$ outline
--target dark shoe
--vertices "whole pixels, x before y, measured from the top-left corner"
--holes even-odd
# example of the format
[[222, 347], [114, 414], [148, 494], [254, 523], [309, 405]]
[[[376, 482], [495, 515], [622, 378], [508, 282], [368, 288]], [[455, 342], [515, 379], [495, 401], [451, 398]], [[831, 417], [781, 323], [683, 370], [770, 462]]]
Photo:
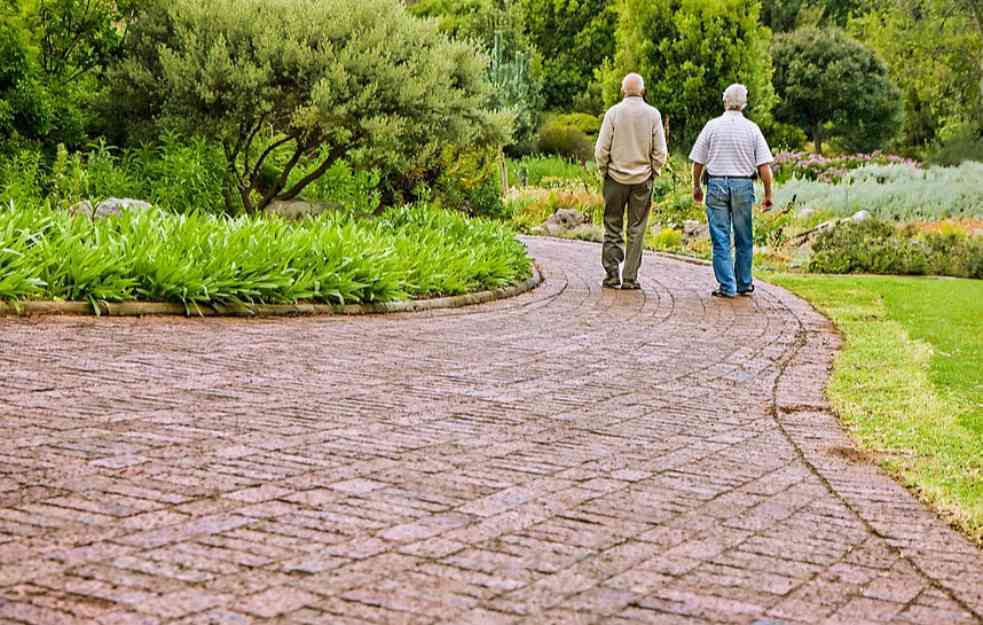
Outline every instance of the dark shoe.
[[711, 295], [714, 297], [726, 299], [735, 299], [736, 295], [727, 293], [719, 289], [712, 291]]
[[620, 289], [621, 285], [620, 281], [608, 279], [603, 281], [602, 287], [606, 289]]
[[641, 288], [640, 284], [637, 281], [631, 280], [624, 282], [621, 286], [621, 290], [640, 290]]
[[755, 288], [752, 284], [748, 289], [744, 290], [739, 290], [738, 293], [740, 296], [749, 297], [755, 292]]

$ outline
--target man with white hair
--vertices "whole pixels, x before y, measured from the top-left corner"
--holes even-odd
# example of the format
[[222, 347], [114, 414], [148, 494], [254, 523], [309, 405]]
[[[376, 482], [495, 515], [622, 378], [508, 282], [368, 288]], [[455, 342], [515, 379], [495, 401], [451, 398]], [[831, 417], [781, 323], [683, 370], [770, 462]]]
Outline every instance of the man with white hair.
[[[602, 264], [606, 274], [602, 287], [639, 290], [638, 273], [641, 265], [644, 241], [652, 200], [653, 181], [667, 161], [668, 155], [661, 113], [644, 101], [645, 87], [641, 75], [633, 73], [625, 77], [622, 84], [623, 101], [613, 107], [606, 113], [595, 149], [596, 162], [604, 178], [603, 192], [605, 204], [605, 235], [602, 251]], [[624, 224], [626, 209], [628, 217], [627, 255], [624, 246]]]
[[[758, 126], [744, 117], [743, 112], [747, 105], [748, 91], [744, 85], [736, 84], [727, 88], [723, 95], [725, 114], [707, 123], [691, 151], [690, 158], [693, 162], [693, 198], [698, 203], [706, 202], [706, 210], [713, 247], [713, 265], [718, 288], [711, 294], [716, 297], [733, 298], [738, 295], [750, 296], [754, 291], [752, 275], [753, 253], [753, 206], [755, 202], [754, 178], [759, 174], [764, 186], [764, 210], [771, 209], [773, 196], [773, 177], [770, 165], [774, 159], [767, 142]], [[732, 230], [736, 249], [736, 261], [731, 252], [731, 234]], [[702, 186], [704, 174], [707, 173], [707, 190], [705, 198]]]

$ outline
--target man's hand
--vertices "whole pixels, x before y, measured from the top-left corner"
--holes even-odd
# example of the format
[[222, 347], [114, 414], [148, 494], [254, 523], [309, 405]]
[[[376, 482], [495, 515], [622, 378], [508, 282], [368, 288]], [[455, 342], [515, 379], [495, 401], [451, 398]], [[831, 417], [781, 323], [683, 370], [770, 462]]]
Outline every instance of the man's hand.
[[770, 164], [764, 164], [758, 167], [759, 175], [763, 183], [764, 191], [764, 201], [762, 205], [763, 212], [768, 212], [773, 206], [773, 199], [774, 179], [772, 170]]
[[694, 162], [692, 168], [693, 194], [693, 201], [698, 204], [703, 204], [705, 198], [702, 186], [702, 179], [705, 168], [704, 164], [696, 162]]

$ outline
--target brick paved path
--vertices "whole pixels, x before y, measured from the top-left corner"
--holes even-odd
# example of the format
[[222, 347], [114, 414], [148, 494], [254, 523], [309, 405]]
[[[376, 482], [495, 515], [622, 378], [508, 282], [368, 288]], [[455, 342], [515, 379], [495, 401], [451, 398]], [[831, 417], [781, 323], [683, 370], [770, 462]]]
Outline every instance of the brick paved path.
[[812, 623], [949, 625], [983, 622], [983, 556], [880, 472], [835, 451], [850, 446], [821, 397], [836, 340], [828, 324], [797, 299], [767, 287], [752, 301], [711, 301], [708, 269], [649, 258], [642, 293], [601, 292], [596, 246], [532, 240], [548, 283], [530, 295], [484, 307], [406, 318], [327, 318], [259, 321], [60, 319], [0, 322], [0, 625], [273, 623], [343, 625]]

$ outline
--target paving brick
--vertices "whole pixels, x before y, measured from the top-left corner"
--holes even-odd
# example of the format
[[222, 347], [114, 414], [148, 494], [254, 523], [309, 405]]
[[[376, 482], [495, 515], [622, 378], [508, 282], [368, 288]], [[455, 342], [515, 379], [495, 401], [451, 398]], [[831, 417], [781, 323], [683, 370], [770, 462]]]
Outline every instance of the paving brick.
[[527, 240], [546, 280], [540, 288], [519, 298], [460, 310], [388, 316], [275, 319], [0, 319], [0, 430], [0, 625], [325, 625], [743, 625], [773, 621], [788, 624], [983, 625], [983, 555], [875, 466], [848, 462], [828, 450], [852, 445], [823, 396], [840, 338], [808, 304], [763, 283], [752, 298], [721, 302], [708, 296], [714, 282], [708, 268], [646, 256], [641, 293], [600, 290], [599, 248], [578, 242]]

